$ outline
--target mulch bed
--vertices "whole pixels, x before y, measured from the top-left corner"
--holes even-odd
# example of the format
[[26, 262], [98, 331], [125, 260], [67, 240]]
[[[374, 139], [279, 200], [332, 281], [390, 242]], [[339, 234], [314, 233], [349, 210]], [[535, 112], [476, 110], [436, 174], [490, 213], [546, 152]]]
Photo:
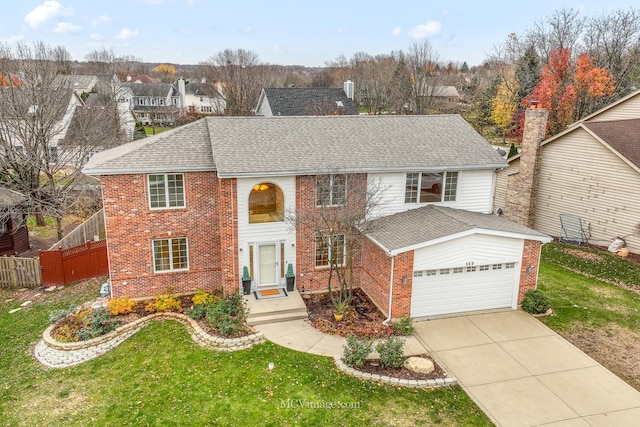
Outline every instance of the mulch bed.
[[434, 363], [435, 370], [428, 374], [419, 373], [411, 371], [403, 367], [398, 368], [382, 367], [377, 359], [367, 359], [364, 366], [360, 368], [356, 367], [354, 369], [364, 372], [409, 380], [425, 380], [443, 378], [447, 377], [446, 372], [427, 354], [423, 354], [414, 356], [429, 359]]
[[[334, 334], [345, 336], [351, 334], [361, 337], [372, 338], [383, 338], [393, 334], [391, 327], [381, 324], [386, 318], [362, 290], [354, 289], [353, 298], [341, 321], [336, 321], [334, 317], [335, 310], [331, 303], [329, 293], [309, 294], [303, 295], [303, 299], [307, 307], [309, 314], [310, 323], [317, 329], [325, 333]], [[434, 362], [435, 370], [429, 374], [416, 373], [403, 367], [397, 368], [381, 367], [378, 359], [368, 359], [362, 368], [353, 368], [363, 372], [410, 380], [424, 380], [442, 378], [447, 376], [445, 371], [427, 353], [417, 356], [427, 358]]]
[[380, 338], [385, 337], [393, 333], [390, 327], [382, 324], [386, 318], [370, 300], [364, 292], [356, 288], [353, 292], [353, 300], [346, 310], [342, 321], [336, 321], [334, 317], [335, 310], [331, 303], [330, 297], [328, 293], [313, 294], [307, 294], [303, 295], [303, 299], [307, 307], [311, 324], [317, 329], [325, 333], [334, 334], [345, 336], [351, 334], [361, 337], [374, 338]]

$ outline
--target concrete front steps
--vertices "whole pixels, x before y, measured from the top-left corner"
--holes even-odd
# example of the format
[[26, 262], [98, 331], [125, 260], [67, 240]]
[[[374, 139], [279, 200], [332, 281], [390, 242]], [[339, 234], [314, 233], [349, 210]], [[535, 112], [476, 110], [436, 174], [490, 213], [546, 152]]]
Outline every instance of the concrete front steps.
[[244, 296], [249, 312], [247, 320], [247, 324], [250, 326], [308, 318], [307, 309], [298, 291], [288, 292], [288, 297], [262, 299], [258, 300], [254, 296], [253, 292], [249, 295]]

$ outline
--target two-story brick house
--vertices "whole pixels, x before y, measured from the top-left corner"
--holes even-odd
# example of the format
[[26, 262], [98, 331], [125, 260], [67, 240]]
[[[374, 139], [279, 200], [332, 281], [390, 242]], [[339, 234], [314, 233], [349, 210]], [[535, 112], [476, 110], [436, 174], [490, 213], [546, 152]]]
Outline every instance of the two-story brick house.
[[96, 154], [85, 167], [85, 172], [99, 177], [102, 184], [113, 296], [153, 296], [172, 286], [179, 293], [222, 286], [226, 292], [238, 292], [244, 265], [250, 269], [254, 288], [284, 287], [287, 264], [294, 264], [297, 290], [325, 291], [328, 260], [344, 253], [298, 231], [287, 218], [322, 202], [339, 206], [348, 191], [365, 191], [368, 183], [378, 182], [384, 190], [381, 206], [368, 216], [379, 225], [368, 235], [356, 261], [357, 283], [388, 316], [420, 316], [503, 307], [516, 307], [525, 291], [536, 286], [540, 244], [550, 241], [547, 236], [491, 214], [495, 171], [507, 164], [459, 115], [435, 116], [243, 117], [210, 117], [161, 134]]

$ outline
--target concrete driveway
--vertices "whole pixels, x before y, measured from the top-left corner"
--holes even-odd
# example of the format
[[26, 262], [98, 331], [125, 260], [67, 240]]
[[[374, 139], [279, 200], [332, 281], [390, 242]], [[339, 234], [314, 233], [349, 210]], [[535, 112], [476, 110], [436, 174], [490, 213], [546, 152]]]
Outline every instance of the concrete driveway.
[[415, 322], [415, 336], [444, 366], [497, 426], [640, 426], [640, 393], [537, 320], [524, 312], [511, 310], [481, 314], [475, 314]]

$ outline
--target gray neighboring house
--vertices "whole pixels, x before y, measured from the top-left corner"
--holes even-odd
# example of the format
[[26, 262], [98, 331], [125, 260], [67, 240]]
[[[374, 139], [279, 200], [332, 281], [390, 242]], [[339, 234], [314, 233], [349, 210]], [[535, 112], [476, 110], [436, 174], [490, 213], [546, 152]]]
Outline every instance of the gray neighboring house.
[[579, 236], [573, 236], [571, 217], [582, 232], [587, 242], [606, 247], [617, 237], [624, 237], [630, 252], [640, 253], [640, 153], [640, 89], [573, 124], [558, 134], [544, 140], [547, 113], [542, 109], [528, 109], [527, 114], [535, 117], [530, 123], [533, 128], [528, 130], [526, 120], [521, 153], [509, 159], [509, 167], [497, 173], [493, 210], [502, 212], [506, 217], [553, 236], [577, 241]]
[[182, 107], [181, 96], [178, 90], [171, 83], [139, 83], [121, 83], [121, 87], [123, 91], [122, 97], [129, 105], [137, 121], [144, 124], [159, 123], [173, 125], [180, 112]]
[[311, 116], [344, 115], [359, 115], [353, 99], [353, 83], [348, 81], [343, 88], [263, 88], [255, 112], [257, 116]]

